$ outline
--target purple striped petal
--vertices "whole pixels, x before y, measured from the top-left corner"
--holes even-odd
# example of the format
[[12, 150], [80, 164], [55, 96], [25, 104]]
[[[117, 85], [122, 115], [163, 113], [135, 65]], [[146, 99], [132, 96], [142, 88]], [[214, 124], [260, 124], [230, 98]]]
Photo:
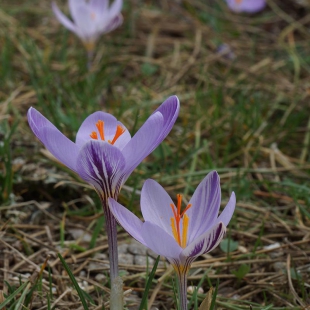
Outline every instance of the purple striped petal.
[[52, 2], [52, 9], [56, 17], [61, 24], [68, 29], [78, 35], [78, 32], [76, 26], [67, 16], [62, 13], [58, 7], [55, 2]]
[[126, 130], [117, 140], [114, 145], [120, 149], [124, 148], [124, 147], [131, 139], [131, 135], [127, 129], [122, 123], [118, 122], [116, 118], [110, 114], [103, 112], [98, 111], [92, 114], [87, 117], [82, 124], [79, 129], [77, 133], [76, 139], [76, 143], [80, 148], [87, 142], [91, 140], [90, 136], [93, 131], [97, 133], [99, 140], [100, 136], [97, 128], [96, 123], [100, 120], [104, 122], [104, 135], [105, 141], [111, 140], [112, 141], [115, 136], [117, 125], [119, 125]]
[[182, 249], [175, 240], [175, 239], [168, 234], [162, 229], [158, 226], [154, 224], [149, 222], [145, 222], [142, 227], [142, 235], [145, 243], [147, 247], [148, 247], [156, 253], [160, 255], [164, 256], [168, 258], [178, 259]]
[[211, 251], [219, 244], [223, 237], [226, 231], [226, 227], [225, 226], [222, 222], [215, 225], [209, 230], [197, 238], [185, 248], [182, 252], [181, 257], [197, 257], [203, 254], [207, 253]]
[[264, 9], [266, 5], [266, 1], [264, 0], [226, 0], [228, 6], [232, 11], [237, 12], [255, 13], [260, 11]]
[[216, 171], [213, 171], [206, 176], [198, 186], [189, 202], [193, 206], [186, 212], [189, 218], [188, 239], [188, 243], [191, 243], [195, 238], [199, 236], [204, 232], [208, 230], [214, 223], [218, 215], [221, 199], [221, 195], [220, 180], [218, 175]]
[[105, 33], [107, 33], [111, 31], [112, 31], [120, 26], [123, 22], [123, 17], [120, 13], [119, 15], [115, 17], [106, 25], [102, 31]]
[[236, 201], [235, 193], [233, 191], [230, 198], [230, 199], [226, 206], [220, 215], [217, 220], [217, 223], [222, 222], [223, 222], [226, 227], [227, 227], [233, 215], [235, 209]]
[[174, 204], [170, 197], [164, 189], [156, 181], [149, 179], [144, 183], [141, 193], [141, 209], [144, 220], [155, 224], [161, 228], [170, 235], [172, 235], [172, 230], [170, 224], [170, 218], [173, 217], [173, 213], [170, 204]]
[[160, 112], [163, 115], [164, 119], [164, 125], [162, 129], [161, 135], [158, 138], [156, 142], [156, 147], [161, 143], [164, 138], [168, 135], [172, 128], [176, 120], [179, 113], [180, 105], [179, 100], [177, 96], [171, 96], [162, 103], [154, 113]]
[[72, 170], [76, 172], [76, 164], [77, 156], [79, 149], [75, 143], [74, 143], [66, 137], [50, 122], [40, 113], [34, 108], [30, 108], [27, 115], [29, 124], [31, 129], [37, 137], [54, 156], [61, 162], [65, 165]]
[[103, 142], [95, 140], [91, 140], [84, 145], [78, 154], [77, 163], [77, 170], [82, 179], [94, 186], [100, 195], [102, 199], [106, 199], [109, 197], [115, 197], [119, 192], [124, 180], [123, 173], [125, 165], [125, 160], [120, 150], [106, 142]]
[[161, 132], [163, 125], [163, 118], [162, 114], [158, 112], [159, 113], [152, 114], [134, 136], [127, 144], [122, 151], [126, 158], [126, 175], [129, 175], [138, 165], [145, 157], [151, 153], [158, 144], [155, 143], [157, 139]]
[[126, 171], [127, 175], [129, 175], [141, 161], [157, 147], [163, 140], [167, 136], [175, 122], [178, 115], [180, 106], [178, 98], [176, 96], [172, 96], [167, 99], [148, 119], [123, 150], [124, 154], [130, 154], [127, 160]]
[[145, 245], [146, 245], [142, 236], [142, 229], [143, 223], [140, 219], [127, 209], [110, 197], [108, 200], [109, 204], [109, 207], [112, 213], [117, 221], [131, 236], [141, 243]]

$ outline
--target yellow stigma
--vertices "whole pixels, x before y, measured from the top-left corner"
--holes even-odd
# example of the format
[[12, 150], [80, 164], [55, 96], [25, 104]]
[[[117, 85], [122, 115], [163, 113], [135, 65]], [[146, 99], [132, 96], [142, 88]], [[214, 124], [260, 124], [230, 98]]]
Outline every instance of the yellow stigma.
[[[113, 145], [122, 134], [126, 131], [121, 125], [117, 125], [116, 132], [113, 139], [111, 140], [113, 141], [109, 140], [107, 142]], [[104, 123], [102, 120], [98, 120], [96, 124], [97, 129], [101, 140], [104, 141], [105, 141], [104, 127]], [[98, 140], [98, 135], [96, 131], [93, 131], [90, 135], [91, 138], [97, 140]]]
[[[181, 209], [182, 195], [178, 194], [177, 197], [177, 208], [174, 204], [170, 204], [170, 206], [172, 210], [174, 216], [170, 218], [172, 231], [173, 236], [178, 244], [183, 248], [185, 248], [187, 243], [187, 238], [189, 221], [189, 217], [185, 214], [187, 210], [191, 207], [191, 204], [187, 205], [187, 207], [181, 213]], [[182, 239], [181, 236], [181, 231], [180, 227], [181, 219], [183, 220], [182, 231]]]

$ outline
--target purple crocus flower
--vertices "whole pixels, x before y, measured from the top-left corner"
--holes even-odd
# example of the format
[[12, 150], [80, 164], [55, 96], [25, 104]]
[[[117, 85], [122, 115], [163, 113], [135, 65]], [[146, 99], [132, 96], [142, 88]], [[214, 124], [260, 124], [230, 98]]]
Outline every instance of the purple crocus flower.
[[175, 205], [165, 190], [156, 182], [150, 179], [145, 182], [141, 194], [141, 211], [145, 221], [142, 221], [127, 209], [114, 200], [110, 198], [109, 203], [110, 209], [117, 220], [123, 228], [137, 240], [154, 251], [156, 254], [165, 256], [174, 268], [178, 276], [180, 287], [180, 297], [181, 309], [187, 309], [186, 288], [187, 278], [187, 274], [191, 264], [198, 256], [211, 251], [219, 244], [225, 234], [226, 228], [234, 212], [236, 199], [233, 192], [226, 207], [218, 217], [221, 200], [220, 178], [215, 170], [206, 176], [197, 188], [185, 209], [181, 210], [182, 195], [177, 195], [177, 204]]
[[77, 173], [85, 181], [93, 185], [101, 200], [106, 220], [110, 259], [110, 272], [112, 280], [118, 276], [117, 238], [116, 223], [108, 207], [108, 196], [117, 199], [122, 186], [132, 172], [146, 156], [150, 154], [162, 141], [169, 133], [178, 115], [179, 109], [179, 101], [176, 96], [172, 96], [165, 101], [147, 120], [132, 138], [126, 127], [113, 116], [104, 112], [96, 112], [87, 117], [78, 130], [75, 143], [70, 140], [66, 137], [50, 122], [40, 113], [35, 108], [30, 108], [28, 112], [28, 121], [32, 130], [37, 137], [54, 156], [61, 162], [69, 168]]
[[95, 44], [100, 35], [111, 31], [121, 25], [123, 19], [121, 13], [123, 2], [123, 0], [115, 0], [109, 7], [109, 0], [89, 0], [88, 2], [85, 0], [69, 0], [69, 8], [73, 21], [72, 21], [65, 15], [59, 9], [55, 2], [52, 3], [52, 8], [57, 19], [68, 29], [77, 35], [82, 41], [88, 52], [92, 52]]
[[264, 9], [266, 5], [266, 1], [264, 0], [226, 0], [228, 7], [233, 11], [238, 13], [241, 12], [252, 13], [256, 13]]

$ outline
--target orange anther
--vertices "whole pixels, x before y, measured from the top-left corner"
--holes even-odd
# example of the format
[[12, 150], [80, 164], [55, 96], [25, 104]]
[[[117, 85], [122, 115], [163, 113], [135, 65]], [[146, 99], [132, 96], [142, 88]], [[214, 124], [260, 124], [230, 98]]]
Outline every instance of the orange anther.
[[125, 131], [126, 130], [119, 125], [117, 125], [117, 127], [115, 135], [112, 141], [108, 140], [110, 141], [107, 141], [113, 145], [116, 141]]
[[102, 120], [98, 120], [98, 123], [97, 121], [96, 126], [100, 135], [101, 140], [105, 141], [103, 140], [105, 140], [104, 137], [104, 122]]
[[98, 137], [96, 132], [92, 132], [90, 136], [92, 139], [98, 140]]

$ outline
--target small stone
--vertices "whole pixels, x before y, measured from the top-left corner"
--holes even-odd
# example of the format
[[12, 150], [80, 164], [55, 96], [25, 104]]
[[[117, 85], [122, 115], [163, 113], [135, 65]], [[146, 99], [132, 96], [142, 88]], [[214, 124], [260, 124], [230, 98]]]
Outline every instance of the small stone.
[[108, 260], [108, 258], [107, 254], [103, 253], [97, 253], [94, 255], [94, 259], [103, 260]]
[[281, 271], [286, 270], [286, 263], [282, 262], [275, 262], [273, 265], [274, 270], [277, 271]]
[[[194, 292], [197, 288], [198, 287], [192, 286], [188, 286], [187, 288], [187, 292], [190, 293], [194, 293]], [[200, 287], [198, 289], [198, 292], [196, 293], [200, 294], [204, 294], [204, 290]]]
[[99, 273], [95, 276], [95, 280], [98, 282], [104, 282], [106, 280], [106, 276], [104, 274], [100, 273]]
[[109, 265], [108, 263], [100, 262], [90, 262], [88, 266], [88, 270], [91, 272], [104, 270], [109, 269]]
[[153, 258], [141, 255], [136, 255], [134, 258], [134, 264], [136, 265], [145, 266], [150, 265], [148, 266], [153, 266], [155, 262], [155, 260]]
[[128, 249], [128, 245], [127, 243], [123, 243], [119, 245], [118, 248], [118, 252], [119, 254], [123, 254], [127, 253]]
[[126, 253], [119, 253], [118, 258], [119, 265], [120, 264], [129, 265], [133, 265], [134, 263], [134, 256], [132, 254]]
[[69, 229], [69, 232], [72, 236], [74, 240], [76, 240], [82, 238], [82, 241], [89, 242], [91, 241], [92, 235], [87, 232], [81, 229]]
[[128, 252], [135, 255], [142, 255], [146, 256], [147, 252], [147, 248], [145, 246], [134, 240], [134, 241], [130, 242], [132, 243], [128, 246]]
[[80, 277], [85, 277], [86, 276], [86, 272], [83, 270], [81, 270], [79, 274]]

